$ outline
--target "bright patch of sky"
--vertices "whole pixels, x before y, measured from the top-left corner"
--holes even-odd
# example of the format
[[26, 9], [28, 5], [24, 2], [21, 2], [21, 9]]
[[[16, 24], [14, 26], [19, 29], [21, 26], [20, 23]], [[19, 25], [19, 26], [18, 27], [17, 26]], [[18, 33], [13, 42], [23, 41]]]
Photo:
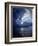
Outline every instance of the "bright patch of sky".
[[16, 21], [18, 25], [19, 24], [23, 24], [24, 22], [31, 23], [32, 22], [32, 18], [30, 10], [26, 8], [25, 11], [26, 11], [22, 16], [20, 21], [19, 16]]

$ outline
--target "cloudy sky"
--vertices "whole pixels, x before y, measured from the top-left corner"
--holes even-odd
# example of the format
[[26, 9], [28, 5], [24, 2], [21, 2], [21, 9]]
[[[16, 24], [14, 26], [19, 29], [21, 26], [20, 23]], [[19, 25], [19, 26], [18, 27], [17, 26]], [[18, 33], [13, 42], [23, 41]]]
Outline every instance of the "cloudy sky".
[[28, 23], [32, 23], [32, 11], [26, 8], [23, 10], [25, 11], [21, 10], [23, 11], [17, 14], [18, 16], [16, 20], [16, 23], [19, 25], [25, 25], [26, 21]]

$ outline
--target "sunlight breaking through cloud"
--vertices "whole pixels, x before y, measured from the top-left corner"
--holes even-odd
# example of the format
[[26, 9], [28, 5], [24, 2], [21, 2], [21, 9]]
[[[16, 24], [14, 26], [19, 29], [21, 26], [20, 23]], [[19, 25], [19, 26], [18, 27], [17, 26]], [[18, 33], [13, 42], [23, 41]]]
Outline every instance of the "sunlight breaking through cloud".
[[31, 13], [29, 9], [25, 9], [26, 12], [22, 15], [21, 19], [19, 19], [19, 16], [16, 21], [18, 25], [19, 24], [23, 24], [24, 22], [31, 23], [32, 22]]

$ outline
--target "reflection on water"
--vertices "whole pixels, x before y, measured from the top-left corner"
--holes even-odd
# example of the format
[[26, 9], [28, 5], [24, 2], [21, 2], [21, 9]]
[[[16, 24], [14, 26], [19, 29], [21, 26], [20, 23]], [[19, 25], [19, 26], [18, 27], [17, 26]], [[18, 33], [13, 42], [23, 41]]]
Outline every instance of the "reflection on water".
[[17, 31], [14, 31], [13, 37], [32, 37], [32, 26], [28, 26], [30, 27], [26, 27], [22, 28], [24, 27], [13, 29]]
[[32, 27], [27, 27], [29, 28], [20, 28], [20, 30], [19, 34], [22, 36], [27, 36], [25, 37], [29, 36], [27, 37], [32, 36]]

